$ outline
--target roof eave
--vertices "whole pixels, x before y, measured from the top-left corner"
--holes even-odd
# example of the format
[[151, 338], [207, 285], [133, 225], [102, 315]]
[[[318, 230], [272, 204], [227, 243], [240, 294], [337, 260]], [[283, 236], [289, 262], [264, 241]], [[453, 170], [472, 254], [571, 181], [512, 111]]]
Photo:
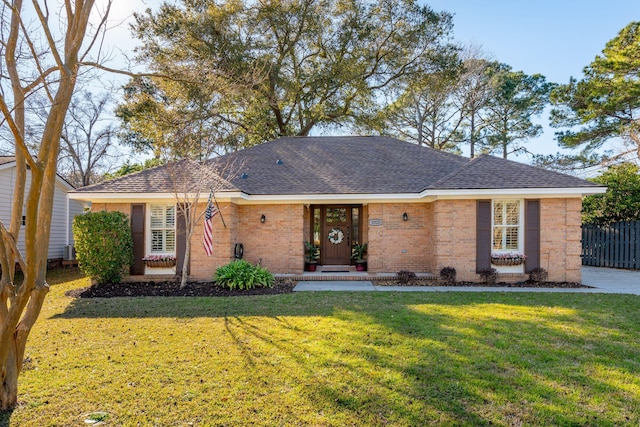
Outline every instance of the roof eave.
[[[461, 199], [476, 199], [484, 197], [508, 197], [553, 198], [581, 197], [593, 194], [600, 194], [606, 192], [606, 187], [592, 187], [542, 188], [486, 189], [442, 189], [438, 190], [428, 189], [418, 193], [399, 193], [375, 194], [359, 193], [337, 194], [291, 194], [269, 195], [252, 195], [239, 191], [221, 191], [214, 194], [219, 201], [230, 201], [237, 204], [280, 204], [284, 203], [301, 204], [359, 204], [393, 202], [416, 203], [448, 198]], [[73, 200], [81, 200], [105, 203], [121, 203], [134, 200], [143, 201], [176, 200], [176, 193], [142, 193], [70, 192], [69, 197]], [[206, 200], [209, 194], [199, 193], [200, 200]], [[196, 193], [188, 195], [191, 199], [195, 197]]]

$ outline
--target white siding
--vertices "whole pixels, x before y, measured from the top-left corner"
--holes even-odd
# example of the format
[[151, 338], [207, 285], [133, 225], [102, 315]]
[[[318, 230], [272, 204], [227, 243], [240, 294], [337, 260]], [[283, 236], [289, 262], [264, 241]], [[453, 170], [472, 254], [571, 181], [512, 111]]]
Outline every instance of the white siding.
[[[62, 258], [64, 245], [73, 243], [71, 224], [75, 215], [83, 212], [83, 205], [76, 201], [69, 201], [69, 206], [67, 210], [67, 189], [61, 180], [57, 184], [55, 190], [51, 229], [48, 255], [48, 259]], [[13, 190], [15, 168], [8, 168], [0, 170], [0, 218], [8, 228], [11, 212], [11, 205]], [[23, 235], [24, 227], [22, 227], [18, 242], [19, 249], [24, 252], [24, 239]], [[26, 192], [28, 192], [30, 185], [29, 177], [28, 175]]]

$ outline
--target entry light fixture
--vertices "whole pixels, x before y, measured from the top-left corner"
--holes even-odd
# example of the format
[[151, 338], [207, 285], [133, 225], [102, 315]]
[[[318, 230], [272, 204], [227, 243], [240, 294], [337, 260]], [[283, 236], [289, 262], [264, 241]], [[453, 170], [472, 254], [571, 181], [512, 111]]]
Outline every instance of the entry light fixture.
[[260, 222], [263, 223], [265, 223], [266, 219], [266, 217], [263, 213], [260, 218]]
[[403, 213], [402, 217], [403, 221], [408, 221], [408, 215], [405, 211], [405, 213]]

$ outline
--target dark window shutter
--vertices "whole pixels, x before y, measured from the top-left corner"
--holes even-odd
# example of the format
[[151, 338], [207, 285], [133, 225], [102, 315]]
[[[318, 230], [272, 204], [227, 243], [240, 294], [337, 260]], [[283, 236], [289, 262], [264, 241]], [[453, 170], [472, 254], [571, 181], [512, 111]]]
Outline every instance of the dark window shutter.
[[479, 200], [477, 203], [477, 229], [476, 252], [476, 272], [478, 273], [487, 268], [491, 268], [491, 250], [492, 232], [491, 228], [492, 224], [491, 213], [491, 200]]
[[130, 275], [143, 275], [145, 272], [145, 267], [143, 259], [145, 256], [145, 204], [131, 204], [131, 231], [133, 242], [133, 251], [134, 261], [130, 269]]
[[[185, 253], [186, 249], [186, 223], [183, 210], [177, 207], [176, 208], [177, 212], [176, 235], [176, 274], [181, 276], [183, 266]], [[190, 274], [190, 262], [187, 266], [187, 274]]]
[[540, 200], [525, 200], [525, 235], [524, 237], [525, 253], [527, 257], [525, 263], [525, 273], [528, 273], [535, 268], [540, 267]]

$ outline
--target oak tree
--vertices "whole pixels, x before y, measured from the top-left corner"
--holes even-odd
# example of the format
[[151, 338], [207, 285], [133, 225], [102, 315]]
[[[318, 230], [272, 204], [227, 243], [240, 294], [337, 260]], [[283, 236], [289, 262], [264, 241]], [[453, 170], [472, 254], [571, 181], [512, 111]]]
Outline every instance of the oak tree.
[[158, 10], [136, 15], [135, 34], [143, 42], [137, 57], [153, 71], [173, 76], [173, 80], [145, 79], [132, 80], [127, 88], [127, 99], [118, 112], [130, 137], [128, 141], [138, 147], [171, 143], [165, 130], [187, 128], [203, 129], [194, 142], [202, 141], [206, 133], [212, 133], [223, 151], [266, 141], [279, 136], [307, 135], [314, 129], [354, 125], [362, 117], [370, 117], [392, 93], [394, 83], [434, 68], [449, 51], [448, 36], [451, 26], [451, 14], [436, 12], [414, 0], [393, 1], [389, 0], [285, 0], [276, 2], [221, 1], [201, 0], [165, 3]]

